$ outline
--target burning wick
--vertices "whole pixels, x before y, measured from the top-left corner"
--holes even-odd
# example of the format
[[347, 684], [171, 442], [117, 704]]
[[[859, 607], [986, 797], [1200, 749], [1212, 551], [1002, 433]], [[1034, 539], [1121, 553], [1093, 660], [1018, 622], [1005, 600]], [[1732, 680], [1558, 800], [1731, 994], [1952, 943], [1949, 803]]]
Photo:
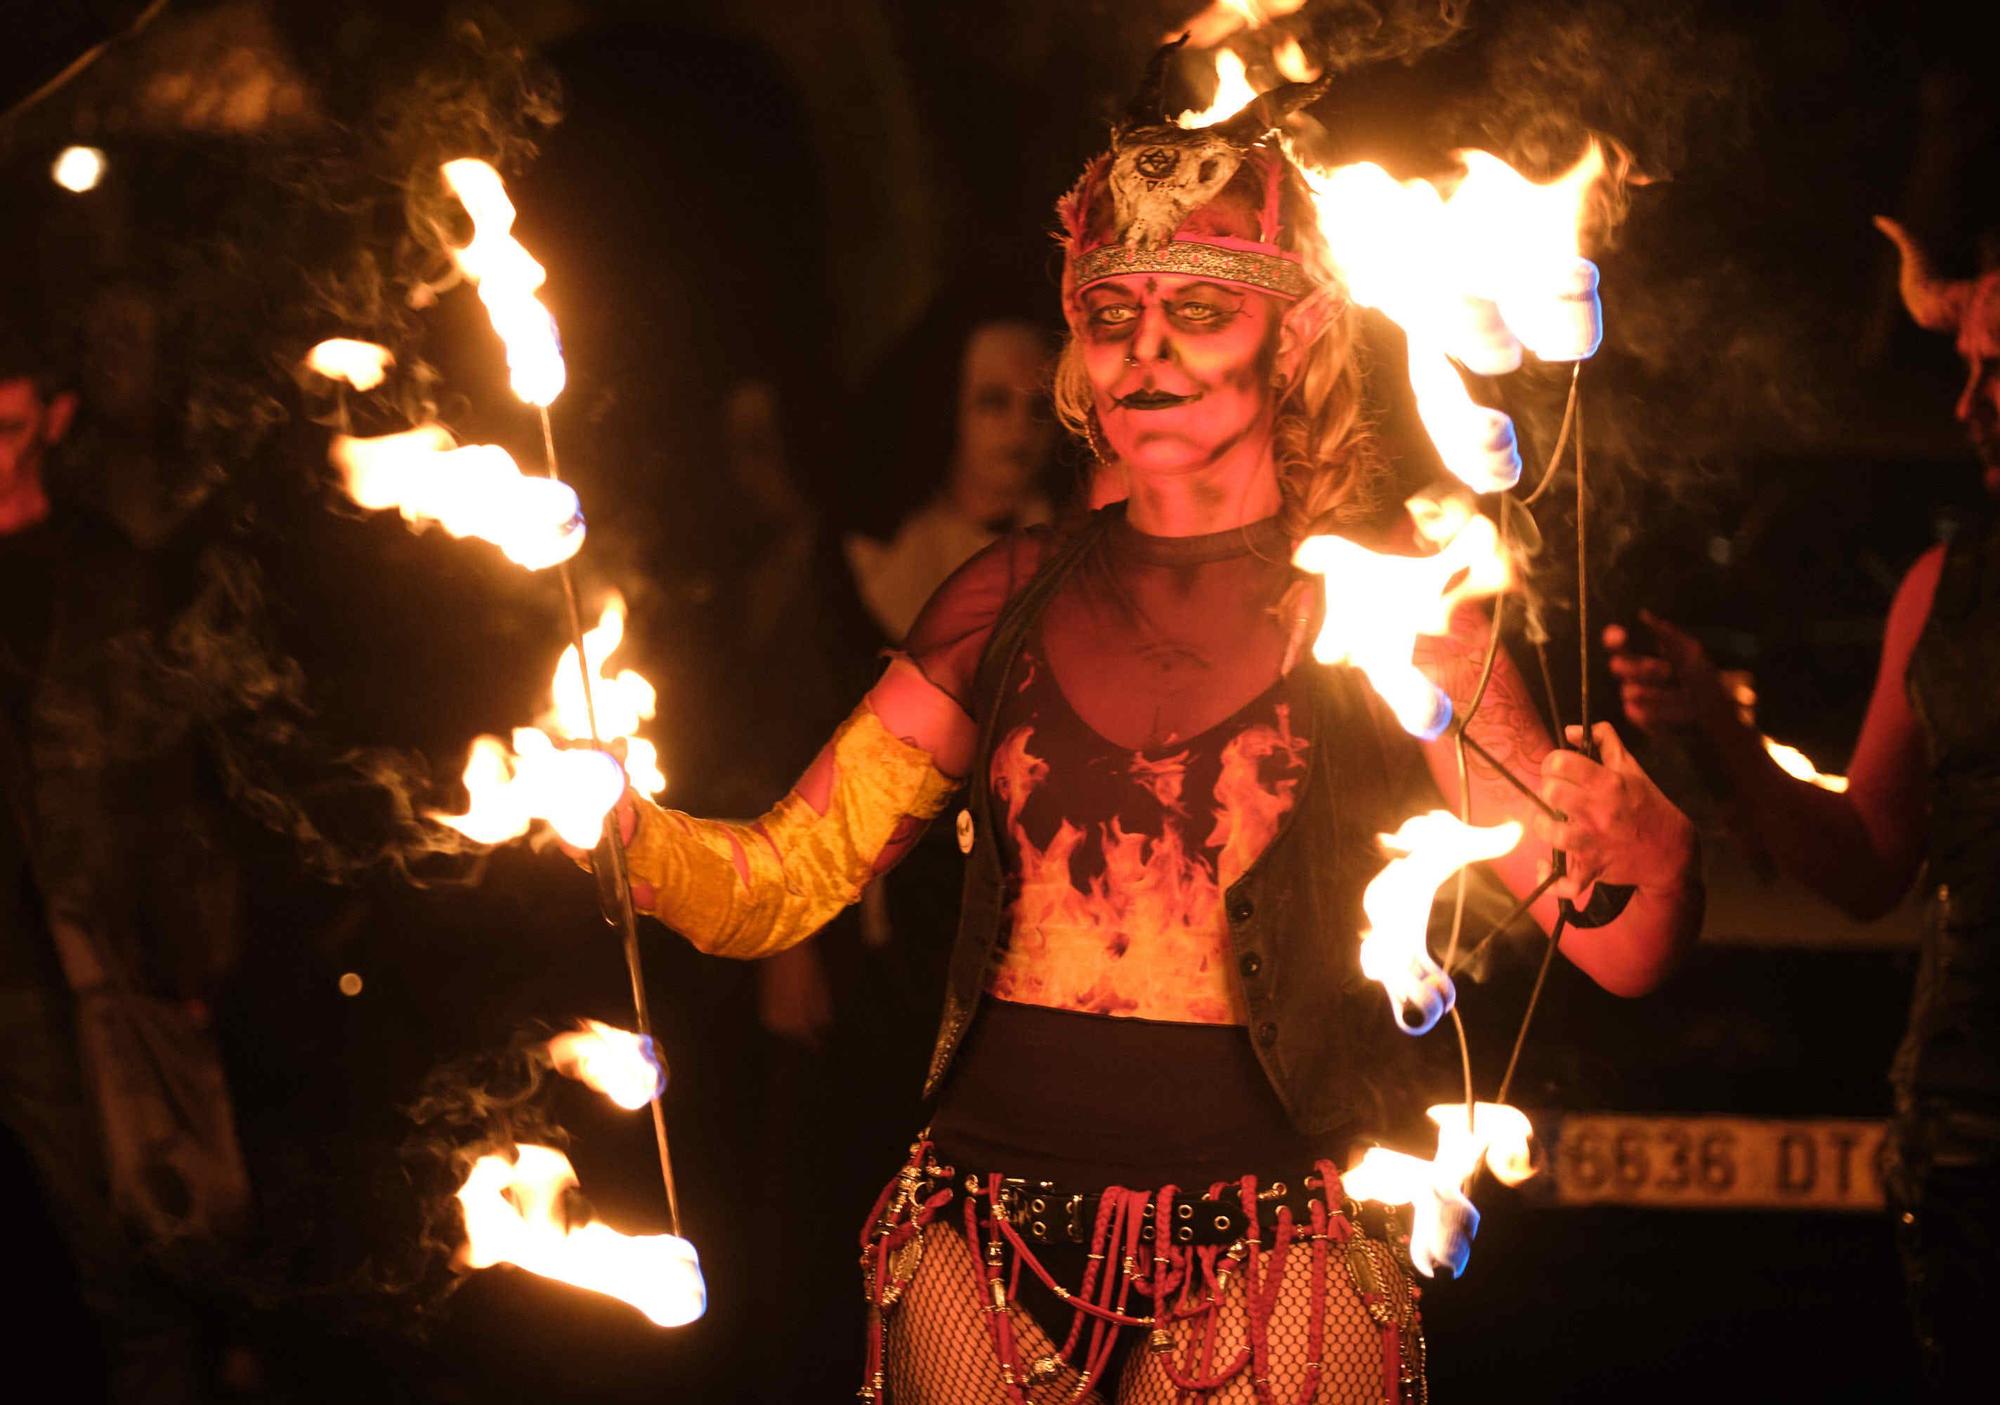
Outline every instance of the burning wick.
[[1849, 789], [1849, 779], [1844, 775], [1821, 773], [1805, 752], [1764, 735], [1761, 739], [1767, 753], [1776, 764], [1790, 776], [1831, 792], [1842, 793]]
[[1529, 1144], [1533, 1128], [1524, 1114], [1507, 1104], [1477, 1103], [1469, 1123], [1463, 1102], [1430, 1107], [1427, 1114], [1439, 1129], [1438, 1151], [1430, 1160], [1371, 1146], [1342, 1178], [1345, 1191], [1356, 1199], [1390, 1205], [1412, 1205], [1414, 1214], [1410, 1243], [1411, 1263], [1427, 1277], [1460, 1277], [1465, 1270], [1481, 1216], [1464, 1190], [1481, 1163], [1504, 1185], [1517, 1185], [1534, 1173]]
[[1327, 535], [1309, 537], [1296, 549], [1294, 565], [1323, 578], [1326, 605], [1323, 623], [1312, 650], [1319, 663], [1357, 666], [1405, 730], [1427, 742], [1441, 735], [1452, 719], [1450, 698], [1414, 664], [1417, 635], [1447, 636], [1453, 611], [1463, 601], [1494, 595], [1508, 587], [1511, 573], [1492, 521], [1462, 501], [1432, 502], [1415, 497], [1407, 503], [1421, 535], [1441, 548], [1429, 556], [1403, 556], [1373, 552], [1346, 538]]
[[[651, 796], [667, 787], [654, 744], [636, 732], [656, 712], [657, 692], [636, 669], [609, 670], [610, 657], [622, 646], [625, 613], [622, 600], [614, 594], [604, 604], [598, 624], [583, 635], [581, 656], [573, 643], [565, 649], [551, 677], [551, 705], [534, 727], [514, 728], [511, 745], [491, 735], [475, 739], [462, 777], [471, 801], [464, 814], [434, 813], [432, 817], [483, 844], [501, 844], [526, 834], [536, 820], [547, 821], [566, 842], [584, 849], [597, 845], [604, 819], [627, 785]], [[579, 657], [585, 660], [592, 678], [598, 730], [604, 746], [623, 750], [623, 766], [606, 751], [590, 744], [590, 711], [585, 700]]]
[[643, 1108], [665, 1089], [666, 1073], [654, 1040], [587, 1018], [580, 1029], [555, 1036], [548, 1042], [547, 1051], [557, 1071], [604, 1094], [615, 1104], [630, 1111]]
[[511, 749], [497, 737], [476, 737], [462, 777], [471, 801], [464, 814], [433, 813], [431, 817], [482, 844], [497, 845], [525, 835], [536, 820], [546, 821], [565, 842], [579, 848], [592, 848], [601, 836], [603, 821], [625, 790], [626, 775], [613, 756], [589, 748], [561, 749], [540, 729], [527, 727], [514, 729]]
[[457, 1194], [466, 1230], [465, 1264], [474, 1270], [507, 1263], [552, 1280], [610, 1296], [635, 1307], [659, 1327], [678, 1327], [698, 1319], [706, 1309], [706, 1291], [696, 1251], [690, 1241], [674, 1235], [627, 1236], [591, 1218], [576, 1223], [562, 1202], [579, 1181], [570, 1162], [559, 1150], [523, 1143], [512, 1161], [498, 1153], [479, 1157]]
[[1404, 329], [1408, 340], [1409, 377], [1420, 418], [1448, 470], [1477, 493], [1505, 490], [1519, 481], [1521, 461], [1510, 417], [1471, 399], [1456, 367], [1492, 377], [1518, 369], [1525, 349], [1550, 362], [1576, 362], [1595, 354], [1603, 336], [1598, 268], [1580, 254], [1580, 234], [1593, 188], [1607, 173], [1601, 148], [1593, 141], [1572, 169], [1544, 184], [1531, 181], [1500, 159], [1481, 150], [1459, 152], [1466, 173], [1448, 198], [1426, 180], [1399, 181], [1368, 161], [1325, 170], [1301, 163], [1337, 271], [1354, 302], [1381, 310]]
[[347, 338], [332, 338], [315, 345], [305, 359], [306, 366], [321, 376], [347, 385], [360, 392], [371, 391], [383, 383], [388, 366], [394, 364], [394, 358], [387, 348], [373, 343]]
[[345, 490], [359, 506], [373, 510], [397, 509], [412, 524], [436, 523], [455, 537], [475, 537], [498, 546], [510, 560], [533, 571], [569, 561], [583, 545], [586, 527], [575, 490], [555, 480], [522, 474], [507, 451], [491, 444], [459, 447], [448, 431], [435, 424], [372, 439], [335, 435], [329, 457], [345, 474]]
[[1361, 937], [1360, 962], [1364, 975], [1382, 985], [1399, 1028], [1411, 1036], [1425, 1034], [1455, 1005], [1455, 986], [1429, 953], [1427, 938], [1429, 915], [1438, 887], [1467, 863], [1497, 858], [1513, 850], [1524, 832], [1516, 821], [1492, 827], [1469, 826], [1447, 811], [1435, 810], [1407, 819], [1394, 834], [1380, 836], [1382, 845], [1395, 855], [1364, 891], [1362, 905], [1368, 924]]
[[526, 403], [546, 408], [559, 396], [567, 380], [555, 320], [534, 294], [546, 280], [546, 271], [511, 234], [517, 213], [497, 172], [487, 161], [461, 158], [444, 164], [440, 173], [473, 222], [474, 234], [469, 244], [450, 250], [457, 267], [473, 282], [505, 349], [514, 393]]

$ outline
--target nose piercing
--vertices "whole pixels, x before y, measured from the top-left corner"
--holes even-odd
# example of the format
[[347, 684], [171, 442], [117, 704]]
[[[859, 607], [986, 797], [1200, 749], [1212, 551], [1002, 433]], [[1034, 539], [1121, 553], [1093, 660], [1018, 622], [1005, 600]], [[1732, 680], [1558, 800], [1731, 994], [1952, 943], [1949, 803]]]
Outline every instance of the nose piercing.
[[1138, 358], [1134, 352], [1128, 351], [1125, 355], [1124, 360], [1126, 365], [1136, 368], [1140, 363]]

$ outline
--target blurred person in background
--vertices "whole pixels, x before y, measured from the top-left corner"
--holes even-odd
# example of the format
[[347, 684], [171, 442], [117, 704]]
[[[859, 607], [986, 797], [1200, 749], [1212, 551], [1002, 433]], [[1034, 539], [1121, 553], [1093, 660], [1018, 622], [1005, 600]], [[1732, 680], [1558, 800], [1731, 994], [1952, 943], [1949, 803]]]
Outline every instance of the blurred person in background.
[[110, 522], [66, 500], [55, 479], [80, 406], [41, 311], [16, 305], [0, 310], [0, 775], [8, 810], [0, 825], [0, 1119], [32, 1164], [47, 1213], [69, 1253], [83, 1300], [100, 1327], [108, 1392], [115, 1401], [173, 1402], [205, 1398], [208, 1374], [193, 1299], [247, 1213], [248, 1189], [207, 1009], [236, 941], [236, 875], [205, 807], [199, 759], [171, 715], [170, 686], [156, 670], [161, 619], [154, 565]]
[[1671, 622], [1646, 613], [1651, 648], [1621, 624], [1604, 631], [1627, 718], [1644, 730], [1689, 732], [1705, 742], [1752, 832], [1778, 866], [1857, 919], [1877, 919], [1898, 904], [1923, 868], [1927, 910], [1908, 1028], [1890, 1071], [1896, 1106], [1884, 1174], [1903, 1258], [1907, 1293], [1929, 1386], [1937, 1399], [1970, 1399], [1987, 1388], [1987, 1311], [2000, 1289], [2000, 798], [2000, 518], [1992, 509], [2000, 497], [2000, 240], [1988, 238], [1982, 275], [1965, 281], [1940, 278], [1924, 248], [1899, 224], [1877, 221], [1899, 248], [1904, 302], [1919, 326], [1954, 335], [1967, 377], [1953, 412], [1977, 457], [1988, 499], [1986, 513], [1919, 557], [1901, 581], [1890, 606], [1875, 683], [1841, 792], [1823, 788], [1781, 770], [1699, 641]]
[[[899, 644], [934, 591], [965, 560], [1007, 532], [1051, 519], [1046, 475], [1057, 432], [1047, 401], [1053, 349], [1047, 334], [1027, 319], [996, 317], [972, 323], [954, 354], [957, 373], [950, 449], [935, 493], [901, 520], [886, 543], [856, 533], [843, 546], [863, 602], [887, 641]], [[931, 465], [907, 463], [903, 468], [926, 472]]]

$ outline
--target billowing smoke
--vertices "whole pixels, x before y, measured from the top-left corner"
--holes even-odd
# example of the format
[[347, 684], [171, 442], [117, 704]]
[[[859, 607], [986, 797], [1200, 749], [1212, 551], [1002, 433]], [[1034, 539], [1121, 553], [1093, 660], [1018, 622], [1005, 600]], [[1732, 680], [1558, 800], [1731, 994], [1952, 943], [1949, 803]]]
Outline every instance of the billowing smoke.
[[[380, 433], [453, 412], [425, 355], [425, 305], [450, 269], [440, 238], [453, 208], [436, 173], [444, 159], [478, 154], [508, 169], [532, 155], [534, 133], [558, 118], [555, 81], [494, 23], [457, 23], [440, 34], [360, 16], [278, 15], [309, 97], [287, 123], [249, 142], [180, 133], [132, 154], [150, 168], [124, 230], [97, 240], [93, 257], [53, 260], [78, 338], [76, 361], [93, 428], [66, 455], [72, 494], [120, 524], [170, 579], [151, 621], [87, 661], [91, 679], [68, 691], [56, 720], [67, 748], [108, 761], [196, 738], [240, 810], [293, 842], [307, 867], [331, 881], [383, 864], [424, 882], [468, 876], [474, 845], [424, 817], [425, 808], [452, 805], [431, 765], [384, 725], [365, 736], [322, 706], [330, 673], [369, 672], [379, 661], [312, 648], [328, 614], [343, 609], [337, 574], [352, 558], [316, 569], [327, 509], [350, 512], [331, 483], [324, 452], [329, 428]], [[341, 397], [297, 367], [307, 348], [333, 334], [379, 341], [396, 355], [395, 375], [377, 393]]]

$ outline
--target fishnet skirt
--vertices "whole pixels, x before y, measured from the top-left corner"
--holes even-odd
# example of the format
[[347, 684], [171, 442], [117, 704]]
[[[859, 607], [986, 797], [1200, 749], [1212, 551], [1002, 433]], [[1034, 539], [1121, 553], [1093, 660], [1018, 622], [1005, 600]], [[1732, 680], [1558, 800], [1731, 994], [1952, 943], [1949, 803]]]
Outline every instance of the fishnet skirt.
[[[907, 1170], [886, 1192], [865, 1236], [863, 1263], [871, 1309], [870, 1366], [862, 1397], [902, 1405], [1303, 1405], [1417, 1405], [1425, 1399], [1422, 1332], [1405, 1262], [1385, 1240], [1365, 1238], [1344, 1215], [1314, 1213], [1314, 1225], [1265, 1224], [1258, 1244], [1120, 1253], [1116, 1231], [1107, 1238], [1100, 1211], [1096, 1291], [1088, 1295], [1123, 1322], [1084, 1313], [1057, 1339], [1047, 1311], [1038, 1316], [1021, 1303], [1020, 1283], [1035, 1270], [1034, 1247], [1006, 1234], [979, 1193], [934, 1183]], [[1087, 1284], [1058, 1284], [1068, 1316]]]

